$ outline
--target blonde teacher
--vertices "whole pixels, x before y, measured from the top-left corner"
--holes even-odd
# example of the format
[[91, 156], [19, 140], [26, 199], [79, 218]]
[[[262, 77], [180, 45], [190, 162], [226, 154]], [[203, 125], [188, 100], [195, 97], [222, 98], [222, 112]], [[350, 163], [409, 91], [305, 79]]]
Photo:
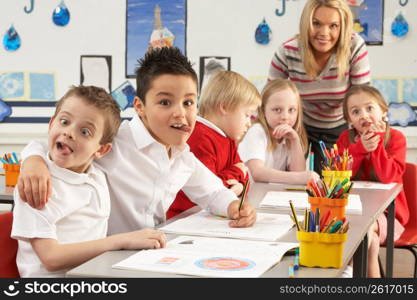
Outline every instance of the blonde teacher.
[[348, 127], [343, 117], [342, 101], [349, 88], [353, 85], [365, 84], [370, 82], [370, 68], [368, 58], [368, 53], [365, 42], [359, 35], [353, 32], [353, 20], [351, 11], [344, 0], [308, 0], [302, 12], [299, 28], [299, 34], [282, 44], [275, 53], [272, 59], [269, 71], [269, 80], [280, 78], [288, 78], [296, 84], [302, 99], [304, 121], [309, 141], [315, 154], [315, 171], [320, 172], [321, 168], [321, 152], [318, 141], [323, 140], [327, 147], [333, 146], [341, 132]]

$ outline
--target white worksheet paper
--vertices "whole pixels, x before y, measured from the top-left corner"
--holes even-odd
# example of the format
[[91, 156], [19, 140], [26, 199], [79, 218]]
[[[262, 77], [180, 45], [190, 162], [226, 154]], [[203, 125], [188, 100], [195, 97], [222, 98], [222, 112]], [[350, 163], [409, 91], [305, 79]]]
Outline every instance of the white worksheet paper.
[[[273, 191], [268, 191], [260, 203], [260, 208], [269, 208], [281, 210], [290, 211], [289, 199], [292, 200], [294, 207], [296, 211], [300, 211], [310, 207], [308, 200], [308, 196], [306, 192], [295, 192]], [[355, 194], [349, 194], [348, 201], [346, 208], [346, 214], [353, 214], [362, 215], [362, 205], [361, 200], [359, 195]]]
[[168, 242], [166, 248], [151, 250], [143, 250], [113, 265], [112, 268], [157, 272], [208, 277], [259, 277], [274, 265], [280, 261], [285, 252], [293, 248], [298, 247], [298, 243], [286, 243], [255, 241], [232, 239], [191, 236], [180, 236]]
[[[203, 210], [199, 212], [178, 220], [157, 229], [169, 233], [189, 235], [207, 236], [232, 238], [252, 240], [275, 241], [290, 230], [295, 225], [288, 214], [280, 214], [258, 213], [256, 222], [252, 227], [238, 228], [233, 228], [229, 226], [230, 219], [210, 214], [207, 210]], [[298, 217], [299, 221], [301, 221], [303, 217]]]
[[376, 189], [389, 190], [393, 188], [396, 184], [396, 183], [383, 184], [378, 182], [366, 181], [353, 181], [353, 188], [358, 189]]

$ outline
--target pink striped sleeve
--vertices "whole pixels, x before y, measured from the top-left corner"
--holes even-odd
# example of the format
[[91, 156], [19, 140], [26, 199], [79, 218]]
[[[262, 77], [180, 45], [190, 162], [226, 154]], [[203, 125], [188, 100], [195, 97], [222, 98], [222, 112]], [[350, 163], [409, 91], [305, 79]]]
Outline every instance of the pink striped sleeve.
[[349, 71], [350, 76], [350, 80], [353, 85], [365, 84], [370, 82], [371, 76], [370, 68], [368, 51], [366, 47], [365, 41], [357, 34], [352, 41], [353, 45], [352, 50], [354, 57], [351, 58], [350, 73]]

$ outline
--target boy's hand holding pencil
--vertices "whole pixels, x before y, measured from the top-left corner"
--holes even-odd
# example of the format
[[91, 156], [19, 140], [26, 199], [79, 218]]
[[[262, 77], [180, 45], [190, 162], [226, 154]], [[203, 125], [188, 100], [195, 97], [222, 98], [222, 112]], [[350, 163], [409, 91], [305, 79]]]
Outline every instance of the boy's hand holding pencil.
[[229, 226], [232, 227], [249, 227], [253, 225], [256, 221], [256, 211], [255, 209], [250, 203], [246, 202], [242, 203], [240, 211], [239, 208], [240, 204], [240, 200], [236, 200], [232, 202], [231, 202], [228, 208], [228, 217], [233, 220], [229, 222]]
[[228, 217], [234, 221], [229, 222], [229, 227], [247, 227], [251, 226], [255, 223], [256, 219], [256, 211], [254, 207], [249, 203], [245, 201], [249, 187], [249, 180], [247, 180], [243, 189], [242, 194], [239, 200], [232, 201], [229, 205], [228, 210]]

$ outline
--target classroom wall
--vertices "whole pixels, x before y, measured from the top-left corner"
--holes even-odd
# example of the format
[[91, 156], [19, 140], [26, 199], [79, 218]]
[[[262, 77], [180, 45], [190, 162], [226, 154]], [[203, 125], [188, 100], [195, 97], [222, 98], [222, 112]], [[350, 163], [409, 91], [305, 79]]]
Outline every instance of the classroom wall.
[[[112, 88], [116, 87], [125, 81], [125, 32], [126, 0], [103, 1], [97, 0], [65, 0], [71, 14], [71, 22], [65, 27], [57, 27], [51, 23], [52, 10], [61, 2], [56, 0], [35, 1], [34, 11], [30, 14], [26, 14], [23, 9], [31, 1], [25, 0], [0, 1], [0, 33], [3, 34], [13, 23], [22, 39], [22, 46], [17, 52], [8, 52], [0, 47], [0, 72], [15, 71], [54, 72], [56, 77], [56, 96], [61, 97], [69, 86], [80, 82], [80, 55], [112, 55]], [[231, 56], [231, 68], [252, 80], [263, 81], [268, 71], [270, 59], [278, 45], [298, 32], [298, 22], [305, 0], [287, 0], [286, 13], [282, 18], [275, 15], [275, 8], [281, 8], [281, 0], [187, 0], [187, 55], [194, 64], [199, 75], [199, 56]], [[410, 1], [402, 11], [410, 26], [410, 31], [405, 38], [399, 39], [392, 36], [390, 32], [391, 23], [401, 8], [397, 1], [385, 1], [384, 40], [383, 46], [368, 46], [373, 76], [406, 76], [417, 77], [417, 38], [415, 31], [417, 24], [417, 1]], [[0, 123], [0, 153], [20, 150], [31, 139], [46, 139], [47, 124], [22, 124]], [[258, 45], [254, 39], [255, 29], [264, 17], [272, 30], [273, 37], [269, 45]], [[413, 127], [399, 128], [406, 134], [409, 148], [407, 160], [417, 163], [417, 129]], [[130, 111], [124, 113], [132, 115]]]

